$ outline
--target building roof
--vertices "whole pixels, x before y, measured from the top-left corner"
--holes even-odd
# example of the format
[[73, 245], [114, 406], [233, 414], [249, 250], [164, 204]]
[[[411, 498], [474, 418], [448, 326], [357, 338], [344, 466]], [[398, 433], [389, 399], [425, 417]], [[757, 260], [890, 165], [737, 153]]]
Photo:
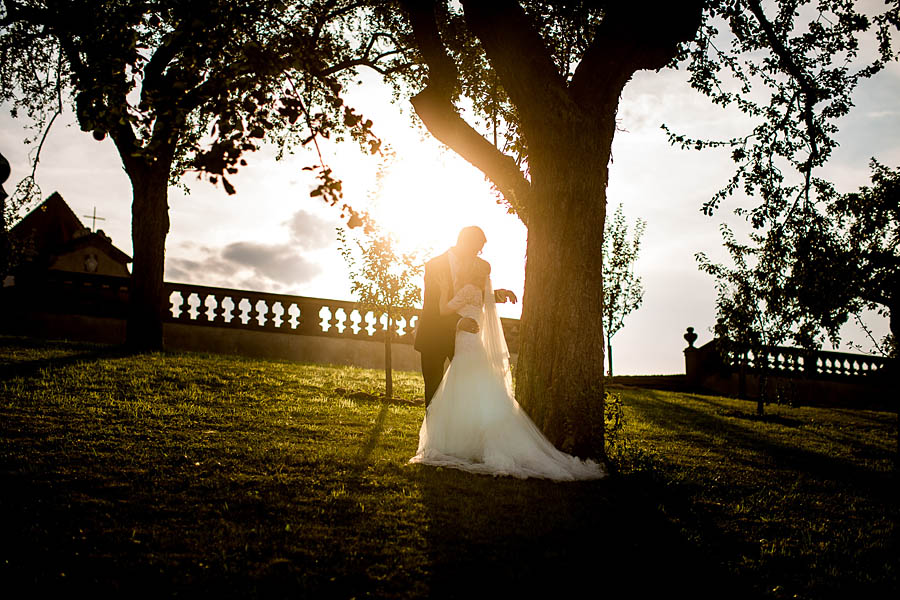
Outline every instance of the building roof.
[[78, 218], [58, 192], [54, 192], [45, 201], [30, 212], [10, 230], [11, 237], [26, 247], [26, 255], [39, 260], [61, 255], [88, 245], [94, 245], [104, 250], [111, 258], [123, 264], [131, 263], [131, 258], [112, 244], [110, 238], [101, 231], [91, 232]]

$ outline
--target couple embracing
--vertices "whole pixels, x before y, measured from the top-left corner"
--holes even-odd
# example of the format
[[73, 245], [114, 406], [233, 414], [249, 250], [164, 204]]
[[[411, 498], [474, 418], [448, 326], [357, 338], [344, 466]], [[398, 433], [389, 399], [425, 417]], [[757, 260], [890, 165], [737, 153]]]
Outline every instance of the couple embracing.
[[[459, 234], [456, 246], [426, 263], [423, 308], [416, 332], [415, 348], [420, 352], [425, 389], [426, 415], [420, 430], [418, 452], [409, 462], [456, 468], [477, 473], [558, 480], [597, 479], [607, 475], [604, 466], [589, 460], [582, 460], [559, 451], [534, 424], [514, 399], [508, 351], [496, 305], [516, 298], [511, 291], [492, 288], [489, 264], [478, 256], [487, 240], [483, 231], [475, 226], [464, 228]], [[445, 373], [444, 366], [447, 358], [451, 362]]]

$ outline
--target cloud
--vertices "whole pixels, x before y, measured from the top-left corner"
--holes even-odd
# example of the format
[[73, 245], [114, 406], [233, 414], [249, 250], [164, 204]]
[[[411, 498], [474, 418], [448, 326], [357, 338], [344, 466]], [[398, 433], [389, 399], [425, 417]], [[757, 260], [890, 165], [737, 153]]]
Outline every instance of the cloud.
[[339, 223], [330, 221], [303, 210], [298, 210], [289, 219], [282, 223], [288, 228], [292, 243], [307, 250], [323, 248], [332, 244], [335, 239], [335, 228]]
[[320, 266], [296, 252], [295, 244], [267, 244], [256, 242], [237, 242], [228, 245], [224, 248], [221, 255], [224, 259], [253, 270], [257, 275], [267, 279], [288, 285], [302, 283], [310, 280], [320, 273]]
[[179, 249], [186, 250], [190, 256], [168, 256], [166, 262], [166, 280], [204, 285], [277, 292], [289, 292], [299, 285], [312, 281], [322, 272], [320, 264], [303, 255], [293, 243], [280, 243], [270, 244], [253, 241], [242, 241], [229, 244], [221, 248], [214, 248], [187, 243], [179, 245]]
[[258, 240], [243, 240], [229, 243], [220, 247], [210, 247], [188, 239], [178, 244], [177, 249], [166, 258], [166, 279], [173, 281], [223, 287], [287, 293], [292, 293], [301, 285], [311, 282], [325, 271], [320, 262], [310, 257], [335, 244], [335, 229], [340, 223], [304, 210], [298, 210], [280, 224], [285, 228], [288, 240], [284, 242], [271, 242]]

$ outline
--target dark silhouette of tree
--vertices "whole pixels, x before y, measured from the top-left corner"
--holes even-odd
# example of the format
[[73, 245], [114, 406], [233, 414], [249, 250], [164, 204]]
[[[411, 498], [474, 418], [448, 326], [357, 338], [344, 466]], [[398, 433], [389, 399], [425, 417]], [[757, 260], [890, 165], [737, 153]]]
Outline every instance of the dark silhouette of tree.
[[[852, 193], [838, 194], [832, 189], [822, 189], [820, 207], [801, 211], [803, 223], [788, 219], [781, 227], [750, 234], [749, 244], [738, 244], [732, 232], [725, 230], [725, 242], [738, 268], [733, 270], [711, 263], [703, 254], [697, 255], [701, 268], [719, 278], [719, 316], [727, 326], [725, 332], [733, 343], [752, 348], [764, 340], [769, 344], [790, 340], [796, 345], [811, 350], [820, 348], [826, 335], [835, 348], [840, 342], [840, 329], [854, 314], [857, 318], [864, 309], [874, 310], [889, 319], [891, 334], [881, 341], [871, 338], [875, 350], [886, 356], [895, 356], [898, 332], [900, 285], [900, 169], [891, 170], [872, 160], [872, 185]], [[757, 318], [740, 319], [738, 313], [753, 313]]]
[[[839, 342], [839, 328], [866, 307], [891, 315], [891, 329], [896, 340], [898, 304], [896, 256], [896, 213], [883, 200], [897, 189], [889, 170], [874, 165], [873, 189], [846, 195], [837, 194], [821, 169], [836, 146], [837, 120], [852, 109], [852, 94], [860, 80], [871, 77], [899, 55], [890, 44], [900, 24], [900, 2], [886, 2], [884, 12], [870, 17], [861, 13], [855, 3], [820, 2], [813, 8], [800, 3], [778, 2], [769, 16], [758, 0], [711, 5], [710, 14], [690, 52], [691, 84], [719, 105], [736, 107], [756, 124], [747, 135], [727, 140], [692, 139], [669, 131], [670, 142], [692, 149], [728, 148], [736, 168], [731, 180], [702, 207], [710, 216], [728, 196], [743, 194], [753, 200], [751, 206], [739, 206], [734, 210], [755, 228], [743, 250], [758, 289], [753, 298], [766, 305], [783, 338], [807, 349], [820, 348], [825, 333], [835, 347]], [[878, 46], [869, 61], [860, 59], [860, 37], [872, 30]], [[808, 11], [809, 19], [806, 28], [797, 28], [795, 9]], [[722, 40], [715, 23], [727, 23], [733, 41]], [[767, 97], [754, 94], [761, 84], [771, 92]], [[759, 51], [771, 52], [764, 61], [756, 57]], [[738, 247], [732, 237], [725, 246]]]
[[739, 379], [739, 398], [747, 397], [746, 376], [752, 367], [759, 375], [759, 392], [757, 404], [757, 414], [763, 416], [766, 402], [766, 383], [767, 369], [765, 348], [780, 344], [787, 336], [791, 325], [779, 311], [777, 300], [772, 297], [767, 281], [752, 262], [756, 258], [752, 247], [739, 242], [731, 229], [726, 225], [722, 225], [721, 230], [724, 244], [735, 266], [731, 267], [714, 263], [702, 252], [696, 255], [700, 268], [716, 278], [717, 323], [714, 331], [719, 354], [725, 362], [737, 367]]
[[[297, 5], [276, 0], [158, 0], [49, 0], [33, 1], [3, 0], [0, 12], [0, 100], [11, 103], [13, 116], [23, 112], [35, 121], [39, 138], [66, 106], [74, 107], [79, 126], [99, 140], [112, 138], [133, 188], [132, 229], [134, 255], [126, 339], [136, 349], [162, 348], [162, 317], [166, 304], [163, 282], [165, 241], [169, 226], [167, 189], [191, 170], [235, 193], [228, 177], [247, 164], [244, 155], [259, 148], [265, 139], [282, 146], [315, 143], [317, 136], [347, 133], [374, 151], [378, 145], [368, 122], [342, 103], [339, 92], [354, 68], [364, 63], [381, 70], [390, 69], [391, 53], [373, 53], [371, 43], [358, 52], [356, 42], [344, 34], [357, 4], [348, 0]], [[332, 203], [340, 201], [340, 188], [323, 161], [318, 168], [322, 183], [317, 192]]]
[[[827, 203], [827, 215], [831, 224], [829, 242], [824, 247], [838, 249], [833, 256], [810, 253], [808, 258], [801, 255], [798, 259], [796, 287], [803, 291], [799, 301], [809, 306], [823, 299], [831, 299], [834, 303], [830, 310], [817, 309], [814, 314], [856, 315], [863, 309], [874, 310], [889, 319], [890, 335], [879, 344], [873, 340], [882, 354], [900, 359], [900, 237], [900, 167], [892, 170], [872, 159], [871, 187], [863, 187], [857, 192], [834, 196]], [[815, 287], [824, 272], [832, 286], [844, 292], [840, 295], [831, 290], [823, 293]], [[840, 264], [851, 277], [847, 280], [839, 280], [826, 268], [828, 264]]]
[[[778, 168], [792, 167], [802, 174], [823, 163], [833, 146], [834, 120], [849, 109], [849, 95], [859, 78], [874, 75], [892, 55], [889, 38], [897, 25], [896, 6], [873, 21], [857, 15], [853, 3], [835, 0], [819, 2], [822, 18], [801, 19], [794, 0], [778, 0], [770, 18], [757, 0], [688, 1], [647, 5], [633, 2], [484, 1], [400, 0], [401, 14], [388, 2], [373, 9], [372, 27], [390, 30], [399, 42], [415, 49], [411, 56], [421, 67], [395, 73], [391, 80], [419, 91], [410, 99], [418, 116], [435, 137], [485, 173], [505, 202], [528, 227], [527, 263], [516, 387], [516, 397], [543, 431], [562, 449], [583, 456], [603, 455], [603, 398], [602, 263], [597, 233], [604, 231], [607, 182], [619, 99], [626, 83], [639, 70], [656, 70], [686, 59], [692, 83], [719, 104], [734, 104], [749, 111], [761, 124], [745, 138], [717, 143], [733, 145], [737, 174], [720, 196], [725, 197], [739, 187], [764, 189], [762, 206], [751, 214], [766, 217], [791, 208], [786, 195], [768, 193], [778, 181]], [[860, 35], [875, 29], [881, 58], [853, 72]], [[691, 148], [716, 145], [673, 134], [673, 140]], [[716, 45], [717, 28], [725, 26], [735, 42]], [[736, 92], [721, 82], [723, 69], [738, 83]], [[751, 95], [771, 98], [767, 106], [757, 106], [748, 100]]]
[[640, 277], [635, 274], [634, 265], [640, 250], [640, 241], [647, 224], [639, 218], [635, 223], [633, 237], [628, 240], [628, 228], [622, 208], [622, 204], [618, 205], [612, 220], [607, 220], [602, 244], [603, 266], [603, 298], [604, 328], [607, 344], [608, 376], [613, 377], [612, 337], [624, 327], [624, 318], [642, 305], [643, 289]]

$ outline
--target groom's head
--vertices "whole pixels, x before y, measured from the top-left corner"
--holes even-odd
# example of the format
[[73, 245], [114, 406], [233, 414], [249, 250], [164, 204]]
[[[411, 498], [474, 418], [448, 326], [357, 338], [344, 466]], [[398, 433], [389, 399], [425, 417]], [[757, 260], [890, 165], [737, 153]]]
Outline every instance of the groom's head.
[[486, 237], [482, 229], [476, 226], [469, 226], [462, 229], [459, 233], [456, 246], [456, 250], [465, 257], [476, 257], [486, 242]]

